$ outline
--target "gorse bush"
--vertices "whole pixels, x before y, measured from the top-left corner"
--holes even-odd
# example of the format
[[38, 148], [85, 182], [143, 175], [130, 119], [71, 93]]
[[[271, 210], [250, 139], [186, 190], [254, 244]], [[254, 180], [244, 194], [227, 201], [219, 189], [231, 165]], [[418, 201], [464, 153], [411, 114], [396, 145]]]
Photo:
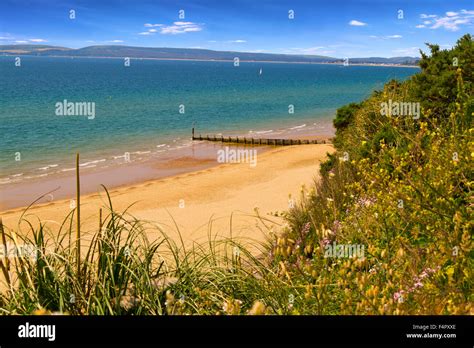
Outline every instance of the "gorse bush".
[[[473, 87], [472, 81], [473, 49], [471, 36], [465, 35], [451, 51], [439, 51], [438, 46], [430, 45], [432, 52], [430, 57], [424, 54], [420, 63], [422, 71], [404, 83], [392, 81], [358, 106], [342, 107], [334, 123], [337, 129], [336, 142], [337, 151], [323, 166], [325, 172], [314, 193], [302, 197], [301, 205], [286, 214], [291, 227], [283, 237], [283, 247], [277, 247], [277, 259], [288, 272], [311, 290], [308, 298], [321, 297], [321, 287], [325, 287], [333, 307], [340, 314], [449, 314], [472, 313], [473, 260], [472, 241], [473, 219], [473, 134], [472, 121]], [[324, 244], [335, 242], [342, 244], [361, 244], [365, 246], [365, 256], [361, 258], [337, 259], [324, 258]], [[422, 105], [419, 117], [408, 115], [381, 115], [381, 104], [390, 102], [418, 102]], [[310, 227], [303, 240], [302, 231], [308, 229], [307, 223]]]
[[[473, 43], [470, 34], [460, 39], [452, 50], [441, 50], [435, 45], [429, 45], [432, 54], [422, 54], [419, 73], [405, 82], [391, 81], [360, 103], [353, 103], [339, 109], [334, 121], [336, 150], [321, 167], [321, 178], [309, 189], [303, 187], [301, 198], [295, 207], [282, 214], [287, 223], [280, 233], [268, 232], [269, 240], [261, 245], [251, 244], [249, 249], [243, 241], [210, 239], [207, 245], [195, 245], [189, 249], [167, 237], [165, 233], [151, 223], [138, 220], [126, 212], [116, 213], [110, 201], [106, 216], [99, 218], [97, 231], [89, 235], [88, 248], [77, 261], [77, 248], [72, 240], [74, 210], [64, 221], [58, 234], [52, 235], [42, 222], [37, 229], [24, 217], [30, 231], [1, 231], [4, 245], [8, 238], [15, 245], [34, 244], [36, 258], [18, 258], [0, 263], [6, 289], [0, 296], [0, 311], [5, 314], [45, 313], [96, 314], [465, 314], [473, 312], [473, 259], [472, 242], [474, 196], [472, 192], [474, 151], [472, 119], [473, 113]], [[409, 112], [382, 112], [383, 106], [396, 104]], [[160, 236], [151, 242], [147, 236], [158, 231]]]

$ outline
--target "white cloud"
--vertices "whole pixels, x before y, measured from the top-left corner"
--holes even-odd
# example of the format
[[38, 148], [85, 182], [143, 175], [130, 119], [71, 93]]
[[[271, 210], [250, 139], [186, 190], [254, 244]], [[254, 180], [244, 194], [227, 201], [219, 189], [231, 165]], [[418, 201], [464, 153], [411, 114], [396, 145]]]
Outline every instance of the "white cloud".
[[185, 27], [184, 32], [195, 32], [200, 31], [203, 29], [199, 27], [189, 27], [191, 28], [186, 28]]
[[195, 23], [191, 22], [186, 22], [178, 21], [176, 22], [175, 22], [171, 25], [167, 26], [165, 25], [161, 27], [160, 33], [163, 34], [170, 34], [174, 35], [177, 34], [181, 34], [189, 32], [197, 32], [202, 30], [202, 24]]
[[349, 23], [349, 25], [354, 26], [365, 26], [368, 24], [357, 20], [351, 20]]
[[328, 50], [327, 47], [321, 46], [315, 46], [317, 47], [301, 48], [292, 48], [284, 50], [283, 53], [292, 54], [313, 55], [326, 55], [334, 53], [334, 51], [332, 50]]
[[301, 49], [301, 51], [306, 52], [315, 52], [323, 49], [326, 47], [320, 46], [316, 47], [313, 47]]
[[411, 47], [407, 48], [397, 49], [392, 51], [395, 55], [404, 56], [419, 56], [419, 47]]
[[[245, 43], [248, 41], [246, 40], [241, 39], [238, 39], [234, 40], [219, 41], [215, 40], [209, 40], [206, 42], [213, 43]], [[247, 51], [245, 52], [249, 52], [251, 51]]]
[[384, 40], [391, 39], [401, 39], [402, 37], [402, 35], [394, 34], [396, 35], [381, 36], [371, 35], [368, 37], [375, 39], [380, 39]]
[[178, 21], [173, 23], [176, 25], [181, 26], [193, 25], [195, 23], [191, 22]]
[[453, 17], [443, 17], [435, 20], [434, 24], [429, 28], [433, 29], [444, 28], [447, 30], [452, 31], [456, 31], [460, 29], [459, 25], [463, 24], [467, 24], [471, 23], [472, 20], [470, 18], [458, 19], [459, 17], [455, 16]]
[[125, 41], [121, 40], [110, 40], [106, 42], [115, 43], [122, 43]]
[[[159, 29], [159, 34], [181, 34], [191, 32], [197, 32], [202, 30], [203, 24], [181, 21], [176, 21], [169, 25], [161, 24], [153, 24], [147, 23], [143, 25], [147, 28], [152, 28], [148, 30], [143, 32], [139, 32], [138, 35], [151, 35], [157, 33]], [[154, 27], [158, 27], [158, 29], [152, 29]]]
[[463, 9], [459, 11], [446, 11], [445, 16], [431, 15], [421, 14], [419, 18], [425, 19], [429, 18], [430, 20], [423, 21], [423, 25], [417, 25], [416, 28], [423, 28], [428, 25], [430, 29], [436, 29], [443, 28], [450, 31], [455, 31], [459, 30], [462, 25], [469, 25], [474, 23], [474, 10], [469, 10]]
[[17, 40], [14, 42], [19, 43], [25, 44], [29, 42], [28, 41], [22, 40]]
[[47, 40], [41, 39], [29, 39], [30, 42], [47, 42]]

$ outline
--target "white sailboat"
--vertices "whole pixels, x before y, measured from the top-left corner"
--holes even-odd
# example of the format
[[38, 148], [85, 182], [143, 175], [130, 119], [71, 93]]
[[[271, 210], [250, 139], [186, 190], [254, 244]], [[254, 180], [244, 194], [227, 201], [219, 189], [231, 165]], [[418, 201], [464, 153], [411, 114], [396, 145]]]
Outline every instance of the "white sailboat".
[[262, 75], [263, 71], [262, 67], [261, 69], [260, 67], [259, 74], [260, 75]]

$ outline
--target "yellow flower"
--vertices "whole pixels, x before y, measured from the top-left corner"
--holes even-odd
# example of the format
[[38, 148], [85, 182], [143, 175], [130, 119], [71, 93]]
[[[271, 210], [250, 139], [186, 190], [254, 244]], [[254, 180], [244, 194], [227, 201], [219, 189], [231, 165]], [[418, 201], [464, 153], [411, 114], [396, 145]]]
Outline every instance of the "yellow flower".
[[250, 315], [261, 315], [265, 314], [265, 309], [266, 309], [265, 305], [261, 302], [257, 300], [258, 301], [255, 301], [248, 313]]
[[223, 305], [223, 310], [226, 314], [231, 315], [236, 315], [240, 313], [240, 312], [242, 301], [233, 299], [229, 300], [226, 300]]
[[43, 308], [41, 308], [36, 310], [31, 314], [36, 315], [50, 315], [51, 313], [51, 312]]
[[397, 255], [396, 253], [397, 258], [401, 258], [403, 257], [405, 253], [403, 248], [400, 248], [397, 253]]

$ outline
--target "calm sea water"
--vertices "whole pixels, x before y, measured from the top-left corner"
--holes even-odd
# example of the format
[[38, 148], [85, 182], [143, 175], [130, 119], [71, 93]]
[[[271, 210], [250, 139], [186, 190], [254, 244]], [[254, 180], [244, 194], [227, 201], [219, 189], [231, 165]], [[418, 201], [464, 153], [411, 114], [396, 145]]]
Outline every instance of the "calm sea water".
[[[2, 56], [0, 60], [0, 185], [71, 170], [71, 164], [75, 153], [79, 151], [85, 168], [118, 163], [125, 152], [129, 152], [132, 157], [154, 156], [189, 144], [190, 131], [193, 125], [202, 133], [246, 134], [253, 132], [270, 136], [283, 129], [306, 129], [314, 133], [328, 132], [335, 110], [346, 103], [361, 100], [392, 78], [402, 80], [417, 72], [417, 69], [407, 68], [261, 63], [241, 63], [239, 67], [234, 67], [232, 62], [211, 62], [132, 60], [130, 67], [125, 67], [122, 59], [22, 57], [21, 67], [15, 67], [14, 58]], [[56, 103], [65, 101], [95, 103], [95, 119], [77, 115], [60, 116], [56, 114]], [[289, 105], [294, 105], [294, 114], [289, 114]]]

